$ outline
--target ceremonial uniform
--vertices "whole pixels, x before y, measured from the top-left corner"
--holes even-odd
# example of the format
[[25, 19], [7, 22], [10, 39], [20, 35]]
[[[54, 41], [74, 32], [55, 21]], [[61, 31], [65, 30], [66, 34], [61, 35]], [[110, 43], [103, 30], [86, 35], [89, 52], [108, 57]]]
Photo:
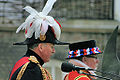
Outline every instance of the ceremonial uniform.
[[43, 64], [47, 62], [49, 62], [50, 58], [55, 52], [54, 45], [67, 45], [70, 43], [67, 43], [59, 41], [59, 40], [61, 33], [61, 26], [53, 17], [49, 16], [47, 16], [50, 11], [51, 11], [52, 7], [56, 0], [48, 0], [45, 6], [42, 11], [43, 12], [37, 12], [36, 10], [29, 6], [27, 6], [24, 8], [27, 12], [31, 13], [30, 14], [25, 21], [25, 22], [20, 25], [16, 31], [17, 34], [20, 30], [25, 30], [25, 36], [26, 40], [23, 42], [14, 43], [14, 45], [27, 45], [28, 50], [25, 56], [24, 56], [19, 60], [17, 61], [12, 70], [10, 74], [9, 80], [52, 80], [52, 78], [48, 71], [42, 67]]
[[[17, 61], [11, 72], [9, 80], [18, 80], [16, 79], [23, 80], [52, 80], [51, 75], [47, 72], [48, 71], [41, 66], [44, 64], [44, 63], [42, 59], [34, 52], [32, 50], [28, 50], [26, 54], [27, 55], [24, 55], [21, 59]], [[31, 58], [32, 55], [33, 58]], [[24, 68], [22, 67], [25, 66]], [[22, 71], [21, 73], [19, 72]]]

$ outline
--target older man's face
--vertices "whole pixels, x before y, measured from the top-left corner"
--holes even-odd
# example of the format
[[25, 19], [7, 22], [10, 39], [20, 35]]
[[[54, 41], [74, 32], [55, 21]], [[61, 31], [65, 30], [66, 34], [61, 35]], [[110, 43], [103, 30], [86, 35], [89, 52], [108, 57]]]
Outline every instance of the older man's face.
[[86, 57], [86, 60], [83, 62], [90, 67], [90, 68], [95, 69], [97, 68], [99, 61], [96, 56], [91, 55], [93, 56], [89, 57]]
[[48, 62], [49, 61], [51, 56], [55, 53], [55, 49], [53, 44], [49, 43], [42, 43], [41, 47], [42, 45], [41, 54], [41, 58], [42, 58], [44, 62]]

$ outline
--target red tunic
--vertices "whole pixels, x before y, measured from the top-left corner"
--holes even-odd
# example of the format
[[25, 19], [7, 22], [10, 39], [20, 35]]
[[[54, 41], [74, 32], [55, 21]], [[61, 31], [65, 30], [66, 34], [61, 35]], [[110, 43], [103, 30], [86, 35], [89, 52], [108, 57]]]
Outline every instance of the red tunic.
[[93, 80], [91, 79], [86, 75], [84, 74], [79, 74], [77, 71], [73, 71], [71, 72], [67, 75], [66, 76], [64, 79], [65, 80]]

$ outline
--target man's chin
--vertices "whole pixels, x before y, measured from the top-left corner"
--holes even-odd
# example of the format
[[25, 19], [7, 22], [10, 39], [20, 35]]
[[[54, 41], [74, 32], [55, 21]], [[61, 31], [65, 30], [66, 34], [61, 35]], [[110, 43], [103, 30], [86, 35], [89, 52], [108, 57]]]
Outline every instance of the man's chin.
[[96, 71], [98, 68], [98, 64], [95, 68]]

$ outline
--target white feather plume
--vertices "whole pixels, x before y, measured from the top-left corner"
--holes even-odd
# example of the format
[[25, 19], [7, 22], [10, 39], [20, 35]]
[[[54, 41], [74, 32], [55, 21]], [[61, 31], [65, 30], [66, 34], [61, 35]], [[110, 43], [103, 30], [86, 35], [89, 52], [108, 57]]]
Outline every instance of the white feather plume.
[[41, 35], [45, 35], [45, 33], [46, 33], [48, 29], [48, 25], [46, 21], [43, 21], [42, 24], [41, 28], [42, 26], [41, 31]]
[[34, 22], [36, 27], [35, 28], [35, 39], [39, 38], [40, 36], [41, 31], [40, 30], [41, 26], [41, 22], [44, 21], [42, 19], [38, 19]]
[[47, 16], [48, 14], [51, 10], [53, 6], [53, 4], [57, 1], [55, 0], [48, 0], [45, 6], [42, 11], [43, 12], [39, 12], [39, 14], [36, 10], [29, 6], [26, 6], [24, 9], [29, 13], [31, 14], [26, 18], [25, 22], [20, 25], [16, 31], [17, 34], [20, 30], [24, 30], [25, 29], [26, 30], [25, 37], [27, 38], [31, 38], [34, 32], [35, 34], [35, 39], [36, 39], [40, 37], [40, 34], [45, 35], [48, 29], [48, 25], [50, 25], [52, 28], [53, 26], [53, 28], [55, 32], [54, 32], [56, 36], [57, 39], [59, 40], [61, 32], [60, 28], [56, 21], [55, 21], [53, 17], [49, 16]]

